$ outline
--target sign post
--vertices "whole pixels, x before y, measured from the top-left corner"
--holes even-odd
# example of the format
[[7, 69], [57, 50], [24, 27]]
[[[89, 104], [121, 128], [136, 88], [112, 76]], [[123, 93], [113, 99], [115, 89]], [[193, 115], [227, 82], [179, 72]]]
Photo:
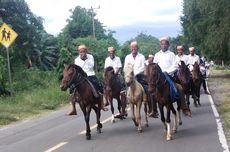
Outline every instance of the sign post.
[[11, 73], [10, 66], [9, 51], [9, 47], [14, 41], [18, 35], [15, 31], [6, 24], [4, 23], [0, 28], [0, 43], [1, 43], [5, 46], [7, 54], [7, 58], [8, 72], [8, 77], [10, 88], [11, 90], [10, 90], [12, 94], [13, 89], [12, 91], [12, 83]]

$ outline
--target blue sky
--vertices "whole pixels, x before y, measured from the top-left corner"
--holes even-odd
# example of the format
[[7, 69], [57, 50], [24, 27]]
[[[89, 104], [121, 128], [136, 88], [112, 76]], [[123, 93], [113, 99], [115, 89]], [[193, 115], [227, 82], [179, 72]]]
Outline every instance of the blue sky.
[[33, 13], [44, 18], [44, 26], [47, 32], [56, 35], [61, 32], [61, 28], [62, 30], [66, 24], [66, 19], [68, 19], [71, 14], [69, 10], [75, 8], [77, 5], [88, 9], [92, 7], [97, 8], [100, 6], [100, 8], [94, 10], [97, 14], [96, 18], [100, 20], [106, 28], [116, 31], [115, 36], [121, 43], [134, 37], [141, 32], [152, 35], [158, 37], [165, 36], [169, 36], [174, 37], [181, 33], [180, 17], [182, 14], [182, 0], [25, 0], [28, 4]]

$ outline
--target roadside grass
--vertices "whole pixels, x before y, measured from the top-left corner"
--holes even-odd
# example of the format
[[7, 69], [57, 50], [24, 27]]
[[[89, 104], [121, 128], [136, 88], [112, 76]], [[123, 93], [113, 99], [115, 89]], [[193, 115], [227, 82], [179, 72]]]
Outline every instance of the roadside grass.
[[225, 70], [218, 68], [217, 69], [213, 68], [210, 71], [210, 73], [208, 81], [209, 89], [210, 91], [216, 106], [220, 114], [220, 116], [223, 121], [224, 128], [227, 136], [228, 143], [230, 143], [230, 70]]
[[65, 105], [69, 102], [69, 96], [67, 92], [62, 92], [59, 87], [59, 83], [56, 75], [52, 72], [47, 72], [36, 70], [25, 70], [20, 72], [20, 74], [17, 73], [17, 78], [14, 78], [13, 82], [13, 86], [14, 94], [9, 97], [0, 97], [0, 126], [7, 125], [14, 122], [32, 117], [43, 113], [48, 111], [52, 111]]

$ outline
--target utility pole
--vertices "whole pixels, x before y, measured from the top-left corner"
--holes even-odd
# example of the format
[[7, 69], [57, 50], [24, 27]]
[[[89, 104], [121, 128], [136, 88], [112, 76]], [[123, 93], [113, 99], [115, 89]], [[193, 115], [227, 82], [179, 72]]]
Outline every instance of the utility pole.
[[100, 6], [97, 7], [99, 8], [93, 8], [91, 5], [91, 10], [92, 24], [93, 38], [96, 38], [95, 32], [95, 28], [94, 15], [94, 10], [96, 9], [100, 9]]

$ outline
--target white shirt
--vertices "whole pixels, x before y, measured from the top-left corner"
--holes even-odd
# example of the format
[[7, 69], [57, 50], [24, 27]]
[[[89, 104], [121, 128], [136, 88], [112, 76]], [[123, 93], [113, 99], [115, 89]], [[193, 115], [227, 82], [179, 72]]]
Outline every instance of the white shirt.
[[82, 60], [79, 55], [75, 60], [74, 63], [82, 68], [85, 73], [86, 71], [87, 76], [91, 76], [95, 75], [94, 68], [94, 59], [92, 55], [88, 54], [86, 54], [87, 58], [86, 60]]
[[112, 60], [110, 57], [107, 57], [105, 60], [104, 69], [105, 69], [110, 66], [112, 66], [114, 70], [115, 74], [116, 73], [118, 69], [122, 67], [121, 61], [119, 57], [115, 56]]
[[133, 71], [135, 76], [143, 72], [144, 72], [145, 67], [144, 62], [145, 64], [145, 59], [144, 55], [143, 55], [139, 53], [137, 54], [135, 58], [133, 57], [132, 53], [130, 54], [125, 57], [124, 68], [125, 70], [125, 67], [129, 64], [133, 65]]
[[180, 61], [184, 61], [185, 65], [189, 64], [188, 63], [188, 56], [183, 54], [184, 55], [180, 55], [180, 57], [177, 53], [176, 57], [175, 61], [176, 59], [175, 63], [176, 61], [176, 64], [180, 64]]
[[175, 54], [172, 52], [168, 50], [164, 52], [161, 49], [160, 51], [156, 53], [154, 57], [154, 61], [153, 62], [158, 64], [160, 67], [162, 71], [163, 72], [167, 72], [168, 74], [172, 74], [176, 71], [177, 67], [177, 65], [175, 61]]
[[193, 66], [196, 61], [199, 65], [200, 62], [200, 59], [198, 55], [194, 54], [192, 57], [191, 53], [189, 56], [188, 54], [188, 63], [190, 71], [194, 70], [193, 69]]

